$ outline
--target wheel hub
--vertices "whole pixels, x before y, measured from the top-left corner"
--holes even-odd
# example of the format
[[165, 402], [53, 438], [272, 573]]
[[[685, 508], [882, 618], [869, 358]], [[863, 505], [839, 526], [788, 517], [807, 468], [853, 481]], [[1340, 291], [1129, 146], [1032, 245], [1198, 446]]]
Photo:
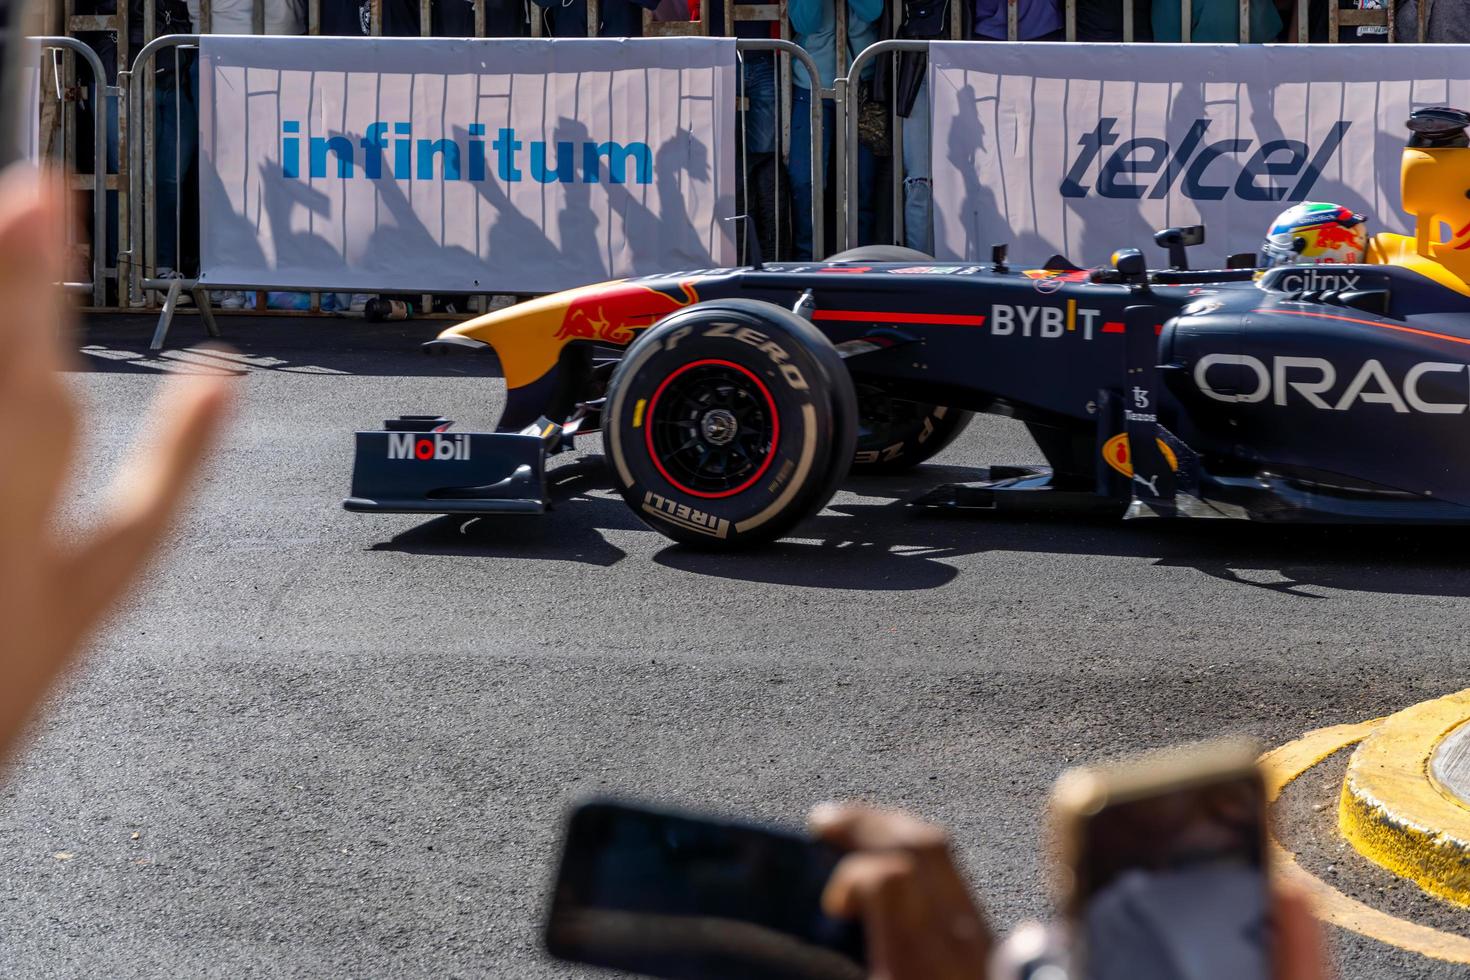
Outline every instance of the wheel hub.
[[724, 409], [716, 409], [705, 413], [701, 421], [701, 433], [706, 442], [715, 446], [723, 446], [729, 444], [739, 432], [739, 424], [733, 413]]
[[779, 419], [774, 398], [756, 373], [738, 363], [710, 358], [687, 363], [671, 373], [651, 396], [646, 410], [645, 441], [649, 455], [660, 474], [681, 492], [694, 496], [715, 499], [737, 494], [754, 484], [772, 463], [780, 437]]

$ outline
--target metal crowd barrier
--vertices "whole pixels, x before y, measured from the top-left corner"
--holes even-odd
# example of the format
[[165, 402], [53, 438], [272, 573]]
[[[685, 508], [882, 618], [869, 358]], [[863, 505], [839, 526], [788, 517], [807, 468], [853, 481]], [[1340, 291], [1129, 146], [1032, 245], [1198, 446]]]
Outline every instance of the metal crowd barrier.
[[[127, 12], [129, 5], [142, 3], [145, 45], [128, 69], [118, 71], [117, 86], [105, 84], [97, 53], [73, 37], [49, 36], [38, 39], [43, 45], [74, 52], [88, 62], [98, 81], [93, 123], [95, 155], [101, 164], [75, 181], [91, 180], [93, 203], [92, 283], [69, 283], [73, 290], [90, 292], [95, 305], [106, 305], [106, 278], [116, 275], [120, 306], [156, 303], [159, 291], [175, 287], [192, 291], [198, 282], [157, 278], [154, 243], [157, 221], [154, 193], [157, 159], [152, 71], [138, 71], [166, 47], [185, 49], [196, 45], [200, 34], [153, 38], [157, 0], [118, 0], [115, 15], [73, 15], [76, 0], [56, 0], [64, 5], [67, 30], [111, 32], [116, 38], [120, 65], [127, 63]], [[845, 0], [834, 0], [839, 75], [832, 88], [814, 90], [811, 111], [814, 255], [825, 254], [822, 196], [823, 100], [834, 100], [843, 137], [834, 141], [832, 174], [838, 207], [833, 215], [838, 248], [854, 243], [856, 226], [856, 79], [879, 55], [926, 50], [928, 41], [883, 41], [847, 61]], [[812, 78], [818, 77], [808, 55], [788, 40], [791, 35], [785, 0], [768, 3], [726, 2], [723, 25], [712, 25], [705, 0], [698, 20], [657, 20], [644, 12], [644, 34], [651, 36], [708, 35], [716, 27], [729, 36], [738, 21], [778, 23], [782, 39], [736, 39], [740, 51], [772, 50], [778, 53], [777, 112], [776, 217], [781, 228], [781, 180], [789, 175], [784, 163], [789, 151], [792, 82], [790, 58], [801, 58]], [[1326, 3], [1328, 41], [1338, 42], [1340, 30], [1363, 26], [1386, 29], [1390, 42], [1405, 34], [1425, 40], [1429, 4], [1417, 4], [1417, 23], [1404, 30], [1394, 0], [1377, 9], [1341, 10], [1334, 0]], [[902, 119], [890, 115], [892, 240], [903, 241], [904, 187]], [[116, 179], [107, 174], [106, 148], [109, 98], [117, 98], [120, 151]], [[107, 229], [109, 185], [116, 187], [120, 240], [116, 269], [109, 263]], [[970, 33], [962, 0], [950, 0], [947, 37], [958, 40]], [[447, 0], [418, 0], [420, 36], [433, 35], [435, 5]], [[1296, 40], [1308, 41], [1312, 0], [1297, 0]], [[545, 35], [545, 13], [534, 5], [519, 29], [537, 37]], [[1077, 0], [1063, 0], [1064, 37], [1077, 40]], [[1123, 42], [1133, 41], [1136, 0], [1121, 0]], [[1020, 0], [1006, 0], [1006, 35], [1018, 38]], [[601, 12], [599, 0], [586, 0], [587, 36], [598, 36]], [[475, 34], [484, 37], [487, 25], [487, 0], [472, 0]], [[1240, 41], [1249, 40], [1251, 5], [1272, 0], [1240, 0]], [[306, 31], [320, 33], [322, 0], [308, 0]], [[266, 0], [251, 0], [251, 26], [255, 32], [264, 33]], [[1194, 0], [1179, 0], [1182, 40], [1189, 40]], [[384, 0], [371, 0], [370, 34], [382, 35]], [[207, 31], [214, 21], [211, 0], [201, 0], [200, 25]], [[890, 27], [895, 34], [904, 14], [901, 2], [889, 4]]]
[[[100, 58], [94, 50], [75, 38], [48, 35], [31, 38], [44, 49], [70, 51], [86, 61], [92, 73], [98, 103], [92, 107], [94, 157], [92, 179], [92, 216], [93, 238], [91, 249], [91, 282], [64, 282], [63, 287], [71, 292], [91, 293], [93, 306], [104, 307], [106, 300], [107, 261], [106, 188], [107, 167], [106, 142], [107, 100], [122, 97], [121, 89], [105, 83], [105, 72]], [[62, 157], [69, 168], [74, 160], [75, 147], [68, 138], [73, 127], [64, 126]], [[68, 191], [73, 186], [68, 178]], [[71, 195], [67, 193], [68, 207]], [[69, 230], [73, 223], [68, 221]]]
[[[164, 301], [151, 346], [155, 350], [161, 349], [179, 305], [179, 297], [186, 292], [192, 297], [211, 336], [219, 336], [209, 297], [209, 290], [235, 290], [308, 292], [313, 293], [344, 291], [328, 282], [305, 287], [263, 283], [201, 283], [199, 279], [179, 276], [164, 278], [157, 276], [156, 249], [158, 222], [155, 175], [158, 149], [152, 137], [155, 110], [147, 84], [155, 73], [150, 70], [158, 51], [196, 49], [202, 35], [170, 35], [149, 41], [138, 53], [130, 70], [118, 73], [127, 90], [129, 117], [140, 122], [145, 138], [128, 141], [127, 184], [131, 200], [126, 237], [119, 251], [120, 268], [125, 268], [129, 306], [146, 305], [146, 291], [164, 291]], [[824, 138], [821, 99], [811, 101], [811, 177], [813, 184], [812, 220], [814, 249], [820, 250], [824, 232], [822, 199]], [[736, 52], [769, 51], [800, 60], [813, 80], [819, 77], [817, 66], [809, 54], [792, 42], [775, 39], [736, 39]], [[181, 241], [182, 186], [175, 200], [175, 248]], [[413, 292], [413, 286], [383, 286], [386, 292]], [[484, 296], [483, 289], [461, 291], [466, 295]]]

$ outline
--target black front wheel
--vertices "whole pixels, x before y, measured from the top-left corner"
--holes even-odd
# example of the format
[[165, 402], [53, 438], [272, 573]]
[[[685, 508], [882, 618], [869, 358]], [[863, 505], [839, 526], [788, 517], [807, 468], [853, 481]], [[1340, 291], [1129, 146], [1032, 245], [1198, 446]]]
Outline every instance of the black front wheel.
[[825, 505], [848, 470], [857, 437], [857, 407], [851, 379], [830, 341], [803, 318], [770, 304], [743, 300], [724, 300], [688, 307], [643, 334], [630, 348], [611, 378], [604, 427], [609, 458], [622, 496], [648, 525], [676, 541], [710, 548], [730, 548], [772, 540]]

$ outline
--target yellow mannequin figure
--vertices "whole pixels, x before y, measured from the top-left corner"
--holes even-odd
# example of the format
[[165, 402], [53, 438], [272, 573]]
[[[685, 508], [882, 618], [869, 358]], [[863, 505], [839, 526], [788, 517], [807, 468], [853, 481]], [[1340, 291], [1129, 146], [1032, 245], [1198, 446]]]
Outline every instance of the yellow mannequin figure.
[[[1401, 190], [1404, 211], [1417, 219], [1413, 237], [1383, 232], [1373, 237], [1369, 251], [1369, 262], [1400, 265], [1470, 297], [1470, 139], [1465, 132], [1470, 123], [1470, 114], [1454, 108], [1431, 108], [1414, 112], [1407, 125], [1414, 132], [1402, 155]], [[1450, 238], [1439, 242], [1438, 230], [1441, 223], [1450, 227]]]

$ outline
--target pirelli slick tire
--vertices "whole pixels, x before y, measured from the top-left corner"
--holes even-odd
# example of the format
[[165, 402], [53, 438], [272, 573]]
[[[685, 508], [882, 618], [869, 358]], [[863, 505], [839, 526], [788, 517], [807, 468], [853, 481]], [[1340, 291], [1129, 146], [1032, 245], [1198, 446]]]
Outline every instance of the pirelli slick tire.
[[860, 424], [852, 472], [865, 475], [888, 474], [905, 471], [933, 457], [949, 445], [962, 433], [973, 417], [971, 412], [891, 397], [879, 388], [860, 385], [857, 392]]
[[893, 245], [871, 245], [852, 248], [829, 257], [827, 261], [905, 262], [935, 262], [933, 256], [908, 247]]
[[612, 376], [604, 419], [605, 443], [614, 478], [626, 502], [650, 527], [679, 542], [710, 549], [731, 549], [773, 540], [825, 505], [848, 470], [856, 441], [857, 409], [852, 381], [830, 341], [804, 319], [772, 304], [743, 300], [723, 300], [692, 306], [663, 320], [633, 343]]

